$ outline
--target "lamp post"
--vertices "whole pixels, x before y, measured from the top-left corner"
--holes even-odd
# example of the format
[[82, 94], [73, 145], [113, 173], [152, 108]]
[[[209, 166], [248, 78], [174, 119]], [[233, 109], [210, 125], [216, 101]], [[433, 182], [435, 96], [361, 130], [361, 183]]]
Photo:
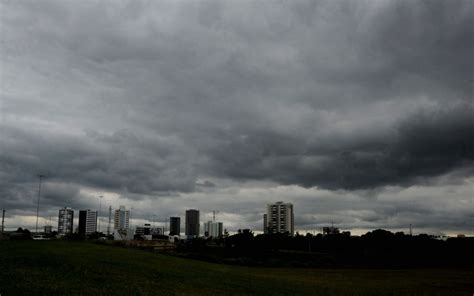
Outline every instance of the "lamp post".
[[35, 232], [37, 235], [38, 231], [38, 226], [39, 210], [40, 196], [41, 192], [41, 188], [42, 178], [44, 178], [44, 175], [40, 174], [38, 175], [39, 181], [38, 193], [37, 200], [36, 223], [36, 228]]
[[100, 221], [101, 211], [101, 203], [103, 196], [99, 196], [99, 206], [98, 221], [98, 231], [100, 234], [101, 230], [101, 225]]

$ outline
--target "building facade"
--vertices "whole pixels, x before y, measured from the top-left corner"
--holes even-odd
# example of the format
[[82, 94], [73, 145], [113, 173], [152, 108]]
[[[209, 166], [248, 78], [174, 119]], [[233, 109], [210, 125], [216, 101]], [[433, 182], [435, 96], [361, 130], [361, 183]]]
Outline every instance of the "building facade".
[[169, 235], [180, 235], [180, 217], [170, 217], [170, 230]]
[[276, 202], [278, 203], [268, 204], [267, 207], [267, 211], [266, 218], [264, 215], [264, 221], [266, 221], [264, 232], [272, 234], [273, 233], [287, 233], [293, 236], [294, 234], [294, 222], [293, 205], [290, 203]]
[[140, 235], [151, 235], [151, 225], [149, 224], [144, 224], [144, 226], [137, 226], [135, 232], [135, 234]]
[[60, 235], [64, 235], [73, 233], [74, 212], [71, 208], [67, 207], [66, 207], [59, 210], [58, 223], [58, 234]]
[[199, 236], [200, 232], [200, 230], [199, 211], [194, 209], [191, 209], [186, 211], [185, 220], [185, 234], [187, 238], [194, 238]]
[[79, 213], [78, 233], [83, 236], [91, 234], [97, 231], [97, 219], [98, 215], [97, 211], [92, 211], [88, 209], [89, 210], [80, 210]]
[[221, 222], [209, 221], [205, 223], [204, 224], [204, 236], [207, 237], [217, 238], [222, 237], [223, 233], [223, 223]]
[[120, 206], [118, 210], [115, 210], [114, 221], [114, 229], [117, 230], [124, 229], [128, 229], [129, 227], [129, 225], [130, 211], [126, 210], [125, 206]]

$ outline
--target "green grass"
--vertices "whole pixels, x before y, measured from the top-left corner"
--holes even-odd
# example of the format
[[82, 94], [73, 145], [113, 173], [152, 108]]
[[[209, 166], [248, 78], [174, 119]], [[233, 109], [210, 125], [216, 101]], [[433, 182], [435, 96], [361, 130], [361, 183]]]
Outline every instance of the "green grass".
[[474, 295], [474, 269], [407, 269], [403, 270], [331, 269], [275, 268], [247, 267], [214, 264], [138, 250], [89, 243], [57, 241], [0, 241], [0, 296], [17, 295]]

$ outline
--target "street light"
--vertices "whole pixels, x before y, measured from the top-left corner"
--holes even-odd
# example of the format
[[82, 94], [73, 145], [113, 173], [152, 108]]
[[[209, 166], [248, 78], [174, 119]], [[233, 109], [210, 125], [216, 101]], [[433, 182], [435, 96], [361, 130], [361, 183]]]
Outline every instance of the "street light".
[[42, 178], [46, 177], [45, 176], [41, 174], [38, 175], [39, 181], [38, 193], [37, 200], [37, 207], [36, 224], [36, 230], [35, 232], [37, 235], [38, 231], [38, 226], [39, 208], [40, 196], [41, 192], [41, 188]]
[[99, 207], [98, 222], [99, 222], [98, 225], [99, 223], [98, 227], [98, 231], [100, 234], [101, 230], [100, 225], [101, 207], [101, 203], [103, 196], [99, 196]]

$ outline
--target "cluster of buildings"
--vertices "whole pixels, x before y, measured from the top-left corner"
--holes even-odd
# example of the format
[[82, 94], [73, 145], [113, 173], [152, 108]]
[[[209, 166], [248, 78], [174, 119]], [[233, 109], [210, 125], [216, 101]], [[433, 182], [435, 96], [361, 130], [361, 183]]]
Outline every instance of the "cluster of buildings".
[[[130, 226], [130, 211], [125, 208], [125, 206], [121, 206], [115, 211], [113, 221], [114, 221], [113, 232], [108, 225], [107, 229], [107, 234], [113, 235], [115, 239], [123, 240], [128, 239], [132, 239], [137, 235], [145, 239], [150, 239], [154, 236], [166, 235], [164, 227], [152, 227], [151, 224], [145, 224], [142, 226], [137, 226], [133, 231]], [[88, 209], [79, 211], [78, 226], [75, 230], [74, 225], [74, 209], [65, 207], [59, 210], [58, 221], [58, 235], [62, 236], [75, 233], [85, 236], [89, 235], [98, 231], [97, 225], [98, 219], [98, 212]], [[185, 235], [187, 239], [194, 238], [201, 236], [200, 214], [199, 210], [191, 209], [186, 211], [185, 216]], [[223, 222], [208, 221], [204, 223], [204, 237], [210, 237], [217, 238], [223, 236]], [[168, 235], [173, 236], [181, 236], [181, 217], [170, 217], [170, 225]], [[51, 233], [51, 226], [45, 226], [49, 228], [48, 229]]]
[[[181, 217], [169, 217], [170, 228], [166, 235], [164, 227], [153, 227], [150, 223], [135, 227], [133, 231], [130, 226], [130, 211], [125, 206], [121, 206], [114, 211], [113, 222], [113, 232], [110, 228], [111, 220], [111, 207], [109, 211], [109, 224], [107, 228], [107, 235], [114, 235], [114, 239], [125, 240], [136, 238], [137, 236], [143, 239], [152, 239], [157, 236], [167, 235], [171, 236], [181, 236]], [[266, 212], [263, 216], [263, 232], [268, 234], [275, 233], [286, 233], [292, 236], [294, 235], [294, 219], [293, 206], [291, 203], [278, 202], [267, 205]], [[97, 224], [99, 216], [97, 211], [88, 210], [79, 210], [78, 227], [74, 230], [74, 210], [68, 207], [59, 210], [58, 221], [58, 235], [62, 236], [76, 232], [81, 235], [86, 236], [98, 231]], [[209, 221], [203, 223], [203, 232], [201, 235], [200, 211], [195, 209], [190, 209], [185, 212], [184, 232], [186, 239], [196, 238], [202, 236], [209, 238], [218, 238], [224, 236], [223, 222]]]

